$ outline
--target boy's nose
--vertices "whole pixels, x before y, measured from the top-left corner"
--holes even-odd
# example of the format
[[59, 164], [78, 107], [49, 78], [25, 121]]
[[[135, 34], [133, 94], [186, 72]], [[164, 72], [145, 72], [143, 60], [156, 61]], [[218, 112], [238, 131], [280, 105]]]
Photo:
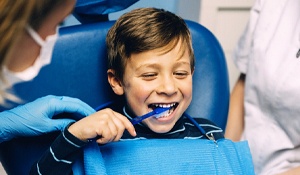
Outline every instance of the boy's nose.
[[160, 94], [172, 95], [177, 92], [177, 88], [175, 80], [172, 78], [169, 77], [161, 79], [160, 85], [159, 85], [157, 89], [157, 93]]

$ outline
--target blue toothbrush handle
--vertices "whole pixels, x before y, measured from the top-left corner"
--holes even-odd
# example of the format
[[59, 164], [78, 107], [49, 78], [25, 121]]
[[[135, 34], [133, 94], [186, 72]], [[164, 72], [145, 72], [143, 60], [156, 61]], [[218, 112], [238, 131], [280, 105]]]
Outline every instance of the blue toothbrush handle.
[[139, 123], [143, 120], [154, 115], [155, 113], [155, 111], [151, 111], [153, 112], [150, 112], [144, 115], [136, 117], [132, 119], [131, 118], [131, 123], [134, 125]]

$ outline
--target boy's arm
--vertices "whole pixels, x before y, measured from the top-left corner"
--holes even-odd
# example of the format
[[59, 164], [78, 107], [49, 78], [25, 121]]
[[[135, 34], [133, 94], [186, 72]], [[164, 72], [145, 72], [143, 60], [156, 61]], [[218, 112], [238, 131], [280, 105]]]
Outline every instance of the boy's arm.
[[82, 148], [87, 142], [82, 141], [71, 134], [68, 130], [68, 128], [66, 128], [56, 139], [52, 144], [50, 148], [44, 153], [39, 161], [33, 165], [29, 174], [31, 175], [50, 174], [63, 175], [67, 175], [71, 174], [72, 169], [72, 165], [75, 160], [79, 158], [82, 152]]
[[244, 128], [244, 97], [245, 79], [246, 75], [244, 74], [240, 74], [238, 81], [237, 81], [231, 94], [230, 101], [228, 117], [225, 134], [225, 137], [234, 141], [239, 141], [243, 132]]
[[37, 164], [33, 165], [30, 174], [31, 175], [48, 173], [47, 174], [65, 175], [70, 173], [72, 169], [72, 165], [74, 161], [80, 157], [83, 146], [91, 139], [95, 139], [97, 143], [102, 144], [114, 141], [118, 141], [121, 137], [125, 129], [133, 136], [136, 136], [135, 130], [133, 126], [129, 120], [124, 116], [112, 110], [107, 108], [99, 111], [88, 116], [74, 123], [64, 130], [64, 132], [54, 141], [49, 149], [44, 153], [42, 157]]

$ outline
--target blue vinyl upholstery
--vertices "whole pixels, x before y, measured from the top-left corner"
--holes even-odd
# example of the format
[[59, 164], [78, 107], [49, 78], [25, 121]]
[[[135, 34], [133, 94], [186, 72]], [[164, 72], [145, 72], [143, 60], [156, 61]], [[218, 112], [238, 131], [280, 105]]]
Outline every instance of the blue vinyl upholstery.
[[[117, 98], [113, 93], [107, 81], [107, 67], [105, 39], [107, 31], [112, 25], [114, 21], [105, 22], [66, 27], [60, 29], [61, 36], [55, 46], [53, 58], [51, 64], [43, 68], [38, 76], [33, 81], [16, 85], [15, 88], [15, 93], [25, 101], [31, 101], [39, 97], [44, 96], [49, 94], [76, 97], [84, 101], [95, 108], [101, 104]], [[217, 40], [211, 32], [199, 24], [191, 21], [186, 21], [191, 32], [196, 61], [196, 65], [193, 80], [193, 98], [192, 103], [188, 109], [187, 113], [194, 117], [208, 118], [222, 128], [225, 129], [226, 124], [229, 100], [229, 88], [227, 68], [222, 48]], [[27, 174], [31, 166], [41, 155], [46, 150], [58, 133], [52, 133], [41, 137], [20, 138], [0, 144], [0, 158], [2, 163], [8, 174]]]

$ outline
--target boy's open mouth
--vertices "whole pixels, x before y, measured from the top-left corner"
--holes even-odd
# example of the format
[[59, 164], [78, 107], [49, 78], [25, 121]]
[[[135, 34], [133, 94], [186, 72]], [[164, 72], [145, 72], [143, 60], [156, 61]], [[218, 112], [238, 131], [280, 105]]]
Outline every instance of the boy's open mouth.
[[170, 108], [170, 109], [164, 112], [163, 112], [160, 114], [155, 115], [156, 118], [160, 118], [167, 117], [176, 109], [179, 103], [171, 103], [167, 104], [163, 103], [165, 104], [161, 103], [156, 103], [154, 104], [149, 104], [151, 105], [147, 106], [153, 110], [159, 107], [162, 108]]

